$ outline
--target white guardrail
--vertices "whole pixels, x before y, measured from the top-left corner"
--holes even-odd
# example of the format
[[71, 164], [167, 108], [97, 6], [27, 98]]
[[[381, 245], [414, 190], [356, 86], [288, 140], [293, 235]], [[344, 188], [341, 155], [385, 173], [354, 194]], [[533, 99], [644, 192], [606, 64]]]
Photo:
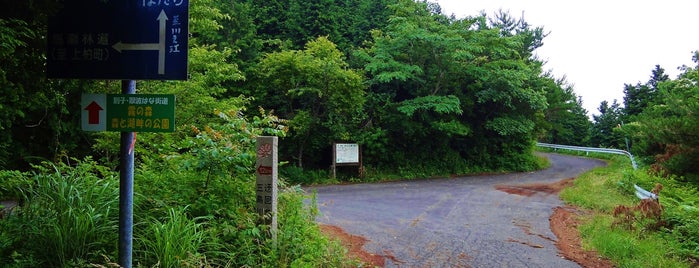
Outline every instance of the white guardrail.
[[537, 146], [556, 149], [561, 149], [586, 152], [614, 154], [625, 155], [629, 157], [632, 163], [633, 168], [637, 170], [637, 165], [634, 158], [632, 154], [627, 151], [622, 150], [618, 149], [598, 148], [590, 147], [584, 147], [564, 145], [541, 143], [537, 142]]
[[[536, 146], [556, 149], [560, 149], [578, 151], [599, 153], [616, 154], [621, 155], [625, 155], [629, 157], [632, 163], [633, 168], [637, 170], [637, 165], [633, 156], [630, 152], [622, 150], [616, 149], [601, 148], [585, 147], [551, 144], [545, 143], [541, 143], [537, 142]], [[658, 200], [658, 196], [636, 185], [633, 185], [636, 191], [635, 195], [641, 199], [646, 199], [650, 198]]]

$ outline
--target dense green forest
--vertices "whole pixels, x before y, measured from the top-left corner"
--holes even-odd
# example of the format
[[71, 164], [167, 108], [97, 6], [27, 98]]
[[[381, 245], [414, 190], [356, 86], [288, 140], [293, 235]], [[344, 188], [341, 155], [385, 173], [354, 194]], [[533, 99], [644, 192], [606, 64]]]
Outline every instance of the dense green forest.
[[[582, 144], [588, 140], [586, 112], [570, 86], [542, 70], [543, 62], [535, 57], [534, 51], [543, 44], [547, 32], [507, 13], [479, 14], [461, 19], [445, 16], [436, 4], [410, 1], [277, 1], [262, 3], [251, 1], [192, 1], [191, 8], [189, 80], [185, 82], [138, 81], [138, 93], [175, 93], [180, 100], [177, 107], [177, 133], [151, 139], [154, 135], [139, 135], [140, 146], [145, 148], [139, 158], [162, 154], [181, 153], [186, 150], [173, 145], [194, 127], [201, 128], [216, 118], [214, 111], [226, 111], [233, 105], [246, 111], [241, 115], [250, 119], [262, 108], [265, 115], [274, 115], [288, 132], [281, 142], [282, 160], [302, 169], [328, 169], [332, 142], [357, 142], [362, 146], [364, 163], [370, 168], [396, 170], [409, 167], [431, 171], [444, 170], [454, 173], [465, 173], [475, 170], [528, 170], [536, 168], [531, 152], [536, 139], [568, 144]], [[110, 134], [82, 132], [78, 127], [80, 93], [119, 93], [118, 84], [107, 81], [45, 80], [44, 65], [46, 17], [56, 10], [56, 3], [39, 1], [27, 3], [7, 3], [21, 11], [3, 15], [3, 83], [10, 93], [2, 97], [3, 112], [0, 164], [7, 169], [23, 169], [41, 160], [57, 161], [62, 158], [92, 156], [100, 163], [113, 163], [115, 154]]]
[[[546, 30], [504, 12], [457, 18], [442, 14], [438, 4], [409, 0], [270, 0], [190, 1], [188, 81], [137, 81], [137, 93], [175, 94], [177, 98], [175, 133], [138, 133], [136, 147], [136, 203], [139, 223], [145, 226], [136, 255], [141, 265], [182, 266], [285, 266], [295, 265], [334, 266], [346, 262], [312, 226], [313, 209], [304, 208], [295, 184], [312, 182], [311, 177], [327, 176], [333, 142], [355, 142], [361, 145], [363, 161], [368, 172], [421, 175], [533, 170], [540, 167], [533, 153], [536, 142], [629, 149], [660, 175], [679, 175], [685, 181], [699, 183], [697, 128], [699, 67], [684, 66], [682, 75], [671, 80], [658, 65], [647, 83], [621, 85], [626, 95], [623, 102], [600, 103], [599, 114], [590, 119], [572, 85], [542, 68], [544, 64], [534, 51], [545, 44]], [[0, 199], [22, 199], [26, 208], [15, 218], [0, 222], [0, 266], [59, 266], [109, 262], [104, 257], [115, 259], [114, 205], [118, 192], [118, 133], [83, 132], [80, 128], [80, 94], [85, 93], [120, 93], [119, 81], [46, 79], [46, 22], [60, 7], [61, 1], [4, 1], [0, 16], [0, 164]], [[288, 189], [283, 190], [279, 246], [274, 248], [255, 224], [253, 192], [254, 139], [260, 135], [280, 136], [280, 158]], [[180, 253], [156, 252], [159, 227], [181, 228], [192, 236], [179, 236], [185, 246]], [[108, 226], [85, 233], [85, 244], [73, 245], [52, 224], [82, 225], [81, 219], [95, 226]], [[12, 237], [12, 232], [31, 228], [27, 240]], [[63, 210], [59, 206], [81, 207], [70, 212], [83, 214], [55, 216]], [[37, 205], [50, 200], [65, 200], [51, 208]], [[104, 208], [92, 207], [89, 202], [96, 202]]]

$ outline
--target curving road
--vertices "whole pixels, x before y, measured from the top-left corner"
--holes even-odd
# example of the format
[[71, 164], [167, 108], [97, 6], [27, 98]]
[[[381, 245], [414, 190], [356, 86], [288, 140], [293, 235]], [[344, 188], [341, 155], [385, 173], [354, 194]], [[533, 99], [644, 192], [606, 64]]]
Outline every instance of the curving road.
[[537, 193], [531, 196], [509, 194], [495, 189], [496, 185], [514, 185], [536, 183], [550, 183], [574, 177], [592, 168], [605, 164], [601, 161], [555, 154], [545, 154], [551, 161], [551, 168], [539, 172], [409, 181], [373, 184], [340, 185], [313, 187], [307, 191], [316, 190], [320, 213], [317, 222], [341, 227], [348, 233], [365, 237], [369, 242], [363, 247], [366, 251], [387, 257], [385, 267], [580, 267], [575, 263], [559, 256], [555, 243], [556, 237], [551, 231], [548, 220], [554, 208], [563, 204], [556, 194]]

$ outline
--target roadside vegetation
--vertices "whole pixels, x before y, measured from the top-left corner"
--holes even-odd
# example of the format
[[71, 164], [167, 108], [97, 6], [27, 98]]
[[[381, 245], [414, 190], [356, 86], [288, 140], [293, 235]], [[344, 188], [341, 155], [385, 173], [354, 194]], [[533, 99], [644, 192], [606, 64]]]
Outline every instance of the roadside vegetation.
[[[635, 202], [628, 187], [634, 183], [650, 188], [660, 181], [664, 225], [651, 233], [635, 223], [625, 237], [664, 238], [672, 250], [670, 259], [694, 259], [699, 244], [694, 189], [699, 183], [699, 144], [695, 134], [699, 132], [699, 68], [682, 65], [680, 77], [670, 78], [656, 65], [648, 82], [624, 85], [624, 103], [603, 101], [591, 121], [573, 87], [563, 78], [553, 77], [534, 52], [545, 44], [546, 30], [504, 12], [457, 18], [442, 13], [438, 4], [420, 0], [291, 0], [251, 1], [190, 0], [189, 13], [188, 81], [137, 81], [137, 93], [177, 95], [175, 132], [171, 133], [138, 133], [135, 145], [135, 266], [146, 267], [338, 267], [358, 265], [346, 257], [343, 249], [321, 235], [315, 223], [315, 205], [303, 203], [309, 196], [298, 185], [343, 182], [362, 182], [500, 172], [537, 170], [547, 164], [534, 154], [536, 142], [626, 149], [632, 151], [647, 169], [636, 171], [601, 169], [590, 174], [589, 187], [582, 178], [578, 185], [612, 200], [604, 202], [569, 189], [569, 201], [601, 213], [585, 232], [590, 238], [615, 219], [602, 217], [620, 204], [631, 207]], [[45, 79], [47, 19], [60, 9], [60, 1], [10, 1], [0, 12], [0, 159], [0, 201], [13, 200], [19, 205], [0, 219], [0, 267], [32, 267], [113, 266], [117, 256], [119, 133], [85, 132], [80, 129], [81, 93], [120, 93], [119, 82], [98, 80]], [[254, 211], [255, 138], [262, 135], [279, 136], [281, 169], [279, 240], [274, 244]], [[354, 167], [341, 167], [337, 179], [329, 180], [333, 142], [352, 142], [361, 145], [364, 173]]]
[[[699, 200], [696, 187], [679, 182], [678, 178], [657, 176], [649, 174], [649, 169], [645, 167], [635, 170], [631, 167], [629, 159], [623, 156], [594, 155], [595, 158], [606, 159], [608, 166], [596, 168], [580, 176], [574, 181], [574, 185], [563, 190], [559, 195], [566, 203], [582, 208], [584, 212], [580, 216], [583, 223], [579, 228], [583, 241], [583, 246], [598, 253], [611, 261], [618, 267], [695, 267], [699, 255], [697, 235], [699, 208], [695, 206]], [[658, 217], [650, 211], [635, 194], [634, 184], [651, 191], [658, 183], [663, 186], [659, 193], [659, 200], [662, 210]], [[631, 208], [632, 216], [618, 211], [622, 207]], [[574, 151], [567, 154], [584, 155]]]
[[[323, 236], [315, 222], [316, 209], [303, 203], [308, 196], [297, 188], [284, 184], [280, 186], [279, 229], [276, 243], [271, 238], [266, 225], [259, 225], [260, 219], [254, 208], [254, 176], [247, 170], [252, 168], [251, 158], [239, 158], [243, 154], [254, 155], [253, 146], [239, 143], [240, 152], [224, 146], [233, 139], [240, 141], [239, 131], [219, 132], [212, 129], [187, 138], [188, 149], [199, 152], [162, 156], [143, 162], [135, 173], [134, 224], [134, 267], [356, 267], [358, 262], [345, 256], [345, 249]], [[0, 220], [0, 267], [115, 267], [118, 254], [119, 174], [91, 159], [70, 159], [68, 163], [43, 162], [27, 172], [1, 171], [3, 197], [19, 200], [19, 206]], [[249, 131], [256, 132], [251, 122]]]

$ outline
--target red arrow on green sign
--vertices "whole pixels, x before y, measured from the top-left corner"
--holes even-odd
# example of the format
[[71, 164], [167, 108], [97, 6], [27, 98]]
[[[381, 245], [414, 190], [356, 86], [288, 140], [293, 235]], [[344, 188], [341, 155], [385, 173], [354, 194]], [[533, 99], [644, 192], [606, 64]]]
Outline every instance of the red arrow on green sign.
[[88, 111], [88, 124], [100, 124], [99, 119], [99, 112], [104, 109], [97, 103], [98, 102], [93, 101], [84, 109]]

